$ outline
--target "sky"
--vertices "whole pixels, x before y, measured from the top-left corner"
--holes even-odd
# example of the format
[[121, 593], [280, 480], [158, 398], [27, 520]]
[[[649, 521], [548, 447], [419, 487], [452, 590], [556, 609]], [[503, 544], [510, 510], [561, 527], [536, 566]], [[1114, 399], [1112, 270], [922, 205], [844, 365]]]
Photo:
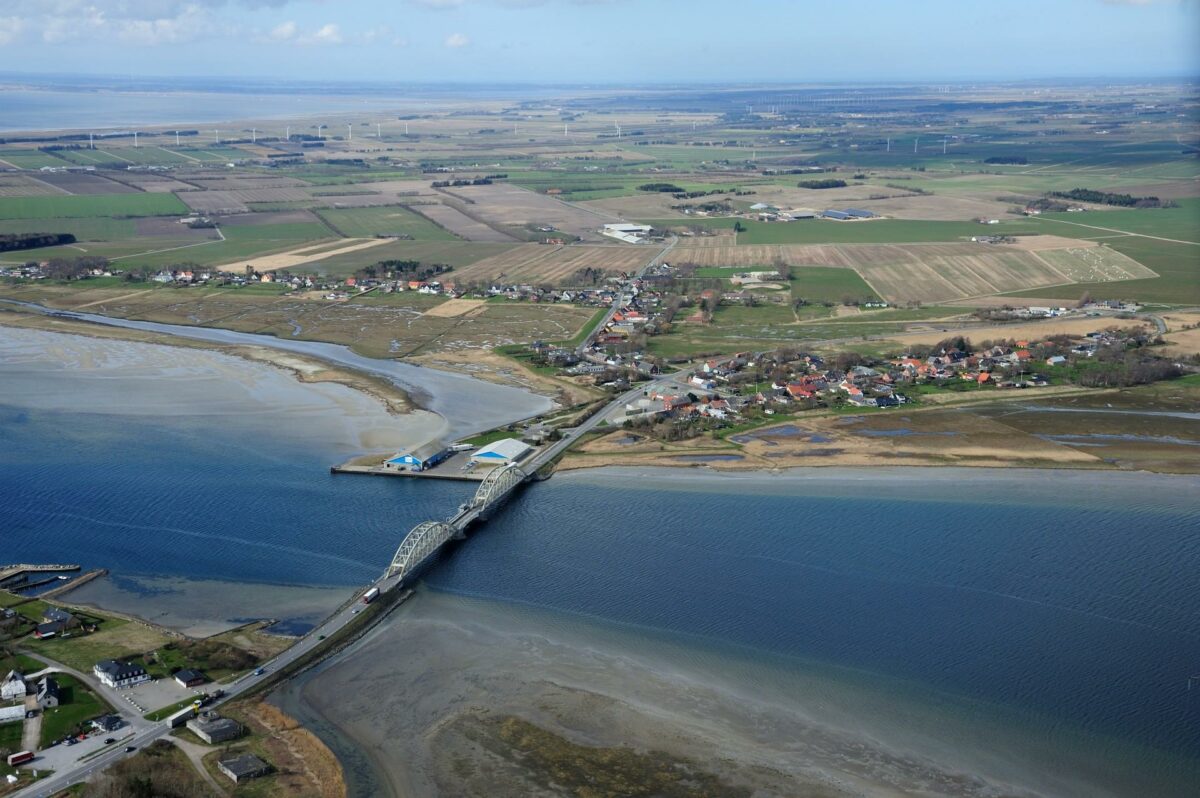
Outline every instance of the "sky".
[[0, 70], [7, 72], [261, 77], [396, 82], [626, 83], [1006, 80], [1073, 77], [1148, 78], [1200, 75], [1200, 0], [661, 0], [0, 0]]

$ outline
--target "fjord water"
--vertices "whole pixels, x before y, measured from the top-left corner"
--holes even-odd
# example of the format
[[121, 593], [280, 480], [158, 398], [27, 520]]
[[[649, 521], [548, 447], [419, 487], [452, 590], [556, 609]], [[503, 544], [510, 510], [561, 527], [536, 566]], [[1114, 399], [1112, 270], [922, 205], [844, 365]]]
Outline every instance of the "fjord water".
[[[1022, 735], [1057, 768], [1083, 768], [1077, 752], [1120, 763], [1111, 795], [1188, 795], [1200, 778], [1200, 684], [1188, 690], [1188, 677], [1200, 674], [1200, 489], [1197, 478], [1142, 474], [944, 469], [808, 469], [797, 475], [714, 475], [703, 469], [656, 471], [610, 470], [564, 474], [533, 486], [430, 568], [423, 579], [435, 590], [498, 606], [528, 606], [536, 622], [561, 624], [601, 646], [621, 629], [671, 645], [674, 657], [719, 658], [731, 682], [761, 678], [752, 668], [767, 662], [780, 673], [821, 672], [907, 706], [938, 706], [947, 728]], [[353, 453], [311, 413], [298, 417], [293, 406], [227, 405], [220, 396], [177, 394], [178, 414], [168, 417], [115, 407], [102, 370], [76, 377], [19, 364], [0, 370], [0, 519], [10, 561], [71, 561], [142, 579], [144, 594], [124, 609], [154, 617], [158, 600], [147, 579], [183, 580], [197, 597], [234, 581], [258, 586], [251, 595], [212, 604], [221, 619], [275, 617], [273, 588], [298, 585], [351, 590], [380, 573], [401, 536], [418, 521], [445, 516], [471, 492], [469, 484], [329, 475], [327, 466]], [[189, 382], [177, 374], [160, 382], [167, 399]], [[923, 726], [927, 735], [947, 734], [937, 721]]]
[[1001, 718], [1051, 752], [1061, 749], [1058, 767], [1071, 771], [1067, 748], [1120, 762], [1125, 782], [1113, 794], [1191, 794], [1200, 780], [1200, 683], [1188, 683], [1200, 670], [1200, 510], [1197, 478], [1158, 475], [937, 469], [863, 471], [814, 469], [802, 476], [729, 476], [612, 469], [598, 472], [565, 474], [533, 487], [425, 578], [434, 589], [596, 618], [728, 653], [733, 660], [770, 661], [787, 670], [833, 666], [847, 679], [890, 691], [934, 695], [984, 728]]

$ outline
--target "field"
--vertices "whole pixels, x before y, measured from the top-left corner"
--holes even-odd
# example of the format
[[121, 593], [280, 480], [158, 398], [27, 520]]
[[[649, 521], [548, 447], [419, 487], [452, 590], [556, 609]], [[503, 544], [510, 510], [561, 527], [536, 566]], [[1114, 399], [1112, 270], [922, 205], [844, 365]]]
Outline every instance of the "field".
[[35, 219], [171, 215], [175, 214], [186, 215], [188, 208], [172, 194], [158, 193], [128, 193], [124, 194], [73, 196], [0, 197], [0, 219]]
[[1074, 246], [1033, 252], [1029, 246], [986, 245], [970, 243], [950, 244], [789, 246], [679, 247], [671, 254], [677, 262], [695, 263], [705, 267], [767, 267], [778, 258], [793, 266], [820, 266], [856, 270], [878, 295], [893, 303], [918, 302], [939, 302], [1027, 289], [1071, 283], [1145, 279], [1154, 276], [1154, 272], [1120, 252], [1088, 242], [1076, 241]]
[[62, 192], [78, 195], [138, 193], [136, 188], [108, 178], [90, 173], [68, 172], [39, 173], [37, 180], [58, 189]]
[[499, 227], [551, 226], [560, 231], [594, 241], [598, 238], [597, 229], [607, 222], [619, 221], [615, 215], [585, 209], [562, 202], [552, 197], [536, 193], [515, 185], [498, 183], [490, 185], [457, 187], [445, 190], [449, 195], [471, 201], [470, 212], [477, 215], [489, 224]]
[[483, 259], [514, 249], [518, 245], [508, 244], [453, 241], [438, 242], [400, 241], [390, 240], [376, 248], [324, 258], [311, 263], [308, 267], [326, 275], [349, 275], [365, 267], [384, 260], [413, 260], [430, 264], [445, 264], [454, 267], [456, 276], [460, 269]]
[[66, 166], [67, 162], [50, 154], [41, 152], [35, 149], [0, 149], [0, 160], [17, 168], [35, 170], [45, 167], [61, 167]]
[[418, 241], [450, 241], [457, 240], [456, 236], [403, 206], [379, 206], [379, 207], [344, 209], [326, 209], [317, 211], [317, 215], [325, 221], [333, 230], [346, 237], [363, 238], [381, 235], [408, 235]]
[[706, 219], [670, 219], [648, 220], [644, 222], [661, 228], [698, 226], [711, 229], [732, 228], [737, 220], [746, 229], [737, 235], [737, 245], [749, 244], [900, 243], [953, 242], [984, 234], [995, 235], [1001, 234], [1016, 235], [1046, 232], [1043, 228], [1022, 220], [1004, 221], [997, 225], [982, 225], [972, 222], [885, 219], [850, 221], [837, 221], [817, 219], [770, 223], [728, 218]]
[[[595, 310], [560, 303], [488, 302], [482, 310], [451, 318], [425, 314], [428, 310], [446, 301], [442, 298], [409, 292], [387, 294], [369, 293], [345, 302], [324, 301], [315, 292], [305, 297], [280, 297], [275, 286], [263, 286], [263, 291], [240, 288], [153, 289], [133, 291], [127, 286], [81, 291], [59, 285], [32, 285], [5, 291], [5, 296], [70, 309], [86, 303], [90, 312], [120, 317], [179, 324], [217, 327], [305, 340], [318, 340], [347, 345], [362, 354], [373, 357], [398, 357], [439, 352], [481, 349], [540, 340], [570, 340], [595, 314]], [[102, 640], [103, 632], [77, 641]]]
[[449, 205], [437, 204], [413, 206], [413, 210], [434, 224], [465, 240], [481, 242], [513, 242], [515, 238], [476, 219]]
[[580, 245], [566, 246], [529, 244], [515, 247], [503, 253], [479, 261], [454, 273], [458, 279], [469, 281], [484, 281], [499, 280], [520, 282], [547, 283], [556, 285], [569, 284], [572, 275], [584, 268], [599, 269], [610, 273], [623, 272], [629, 273], [645, 265], [659, 250], [655, 248]]
[[191, 209], [201, 213], [232, 213], [248, 211], [250, 203], [300, 203], [313, 204], [313, 198], [301, 188], [267, 187], [245, 189], [192, 191], [181, 192], [180, 197]]

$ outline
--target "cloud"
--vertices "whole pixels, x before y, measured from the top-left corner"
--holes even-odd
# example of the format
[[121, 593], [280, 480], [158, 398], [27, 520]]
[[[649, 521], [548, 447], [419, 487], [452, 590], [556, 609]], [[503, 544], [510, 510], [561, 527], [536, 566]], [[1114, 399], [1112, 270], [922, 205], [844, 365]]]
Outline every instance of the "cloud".
[[298, 27], [294, 21], [285, 21], [271, 30], [267, 36], [267, 39], [278, 42], [289, 41], [295, 38], [298, 32]]
[[310, 45], [341, 45], [345, 40], [338, 24], [332, 23], [327, 23], [309, 35], [303, 36], [296, 39], [299, 44]]
[[459, 48], [467, 46], [470, 42], [469, 38], [463, 34], [457, 32], [448, 36], [445, 40], [444, 45], [448, 48]]
[[21, 18], [13, 16], [14, 17], [0, 17], [0, 46], [8, 44], [12, 42], [19, 36], [23, 29], [24, 23]]

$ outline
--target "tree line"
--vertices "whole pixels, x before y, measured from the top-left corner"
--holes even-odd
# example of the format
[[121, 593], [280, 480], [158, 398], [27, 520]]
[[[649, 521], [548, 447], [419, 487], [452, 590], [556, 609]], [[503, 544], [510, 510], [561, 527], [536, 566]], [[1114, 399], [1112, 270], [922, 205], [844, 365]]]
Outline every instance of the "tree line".
[[15, 233], [13, 234], [0, 234], [0, 252], [5, 252], [44, 247], [73, 244], [77, 241], [75, 235], [63, 233], [58, 234], [52, 233]]

